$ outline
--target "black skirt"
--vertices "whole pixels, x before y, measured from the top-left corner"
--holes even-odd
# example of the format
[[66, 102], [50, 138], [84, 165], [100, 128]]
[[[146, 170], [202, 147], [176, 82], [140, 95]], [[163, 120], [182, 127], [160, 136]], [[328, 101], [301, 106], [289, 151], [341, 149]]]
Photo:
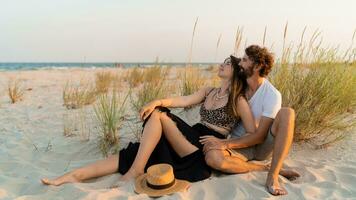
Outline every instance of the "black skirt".
[[[181, 157], [175, 152], [165, 137], [163, 133], [158, 143], [150, 157], [145, 167], [145, 173], [147, 168], [155, 164], [166, 163], [170, 164], [173, 167], [175, 178], [186, 180], [192, 182], [203, 180], [210, 177], [211, 173], [211, 168], [206, 164], [203, 152], [202, 151], [203, 145], [199, 142], [200, 136], [211, 135], [221, 139], [226, 137], [221, 134], [199, 123], [192, 126], [189, 125], [177, 116], [171, 113], [170, 110], [164, 107], [157, 107], [161, 112], [165, 112], [176, 124], [178, 128], [190, 143], [196, 146], [198, 150], [188, 155]], [[137, 154], [140, 143], [138, 142], [134, 143], [130, 142], [126, 149], [122, 149], [119, 153], [119, 160], [118, 173], [125, 174], [129, 170]], [[143, 125], [143, 128], [149, 118], [148, 116]]]

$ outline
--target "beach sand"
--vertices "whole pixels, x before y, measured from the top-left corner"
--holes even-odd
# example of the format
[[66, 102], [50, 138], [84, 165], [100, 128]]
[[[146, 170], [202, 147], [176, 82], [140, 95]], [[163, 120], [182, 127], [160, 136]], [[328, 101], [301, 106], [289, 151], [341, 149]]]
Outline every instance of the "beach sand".
[[[147, 195], [143, 194], [137, 195], [134, 191], [132, 181], [114, 190], [109, 187], [116, 183], [120, 175], [115, 174], [91, 180], [84, 183], [66, 184], [58, 187], [42, 185], [40, 178], [47, 177], [52, 178], [79, 167], [103, 158], [97, 146], [97, 140], [95, 127], [92, 122], [93, 118], [90, 105], [78, 110], [68, 110], [63, 106], [62, 93], [66, 80], [87, 77], [93, 78], [96, 70], [92, 69], [68, 69], [66, 70], [45, 70], [0, 72], [0, 195], [0, 199], [98, 199], [148, 199]], [[356, 199], [356, 134], [349, 134], [346, 138], [326, 148], [316, 150], [306, 144], [294, 144], [285, 164], [301, 173], [301, 177], [292, 182], [281, 177], [281, 181], [288, 191], [288, 195], [280, 197], [272, 197], [265, 189], [264, 185], [267, 172], [256, 172], [233, 175], [214, 175], [209, 179], [195, 183], [186, 191], [162, 197], [162, 199], [285, 199]], [[10, 105], [6, 90], [7, 80], [12, 77], [16, 77], [22, 79], [26, 89], [23, 101]], [[80, 115], [85, 117], [84, 121], [88, 126], [82, 134], [77, 127], [72, 127], [76, 135], [69, 137], [63, 136], [63, 120], [70, 121]], [[135, 132], [124, 123], [120, 131], [120, 144], [123, 148], [130, 140], [135, 140]], [[187, 119], [192, 125], [197, 119], [197, 109], [188, 112], [176, 111], [182, 118]], [[349, 132], [354, 133], [354, 129]]]

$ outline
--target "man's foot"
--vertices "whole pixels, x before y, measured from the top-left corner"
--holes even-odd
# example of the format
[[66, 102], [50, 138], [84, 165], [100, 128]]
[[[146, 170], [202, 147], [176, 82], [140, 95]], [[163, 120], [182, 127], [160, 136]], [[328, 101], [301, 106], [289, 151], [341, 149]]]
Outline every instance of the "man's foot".
[[288, 194], [288, 193], [285, 188], [281, 187], [278, 181], [278, 175], [276, 179], [269, 176], [267, 179], [266, 184], [266, 188], [269, 193], [275, 196], [281, 195], [285, 195]]
[[291, 170], [281, 169], [279, 173], [281, 175], [286, 178], [290, 181], [294, 181], [295, 180], [299, 177], [300, 177], [300, 174], [298, 172]]
[[119, 180], [120, 181], [128, 182], [129, 181], [133, 179], [134, 179], [144, 173], [142, 172], [138, 172], [134, 169], [131, 169], [123, 175]]
[[[300, 174], [297, 172], [293, 170], [288, 169], [284, 169], [282, 168], [279, 173], [279, 175], [280, 175], [286, 178], [290, 181], [294, 181], [295, 180], [299, 177], [300, 177]], [[269, 171], [270, 169], [270, 164], [266, 164], [268, 165], [264, 165], [266, 166], [266, 170]]]
[[79, 180], [75, 178], [72, 174], [68, 174], [64, 175], [58, 178], [54, 179], [49, 179], [45, 178], [41, 179], [41, 182], [46, 185], [52, 185], [57, 186], [61, 185], [65, 183], [71, 183], [80, 182]]

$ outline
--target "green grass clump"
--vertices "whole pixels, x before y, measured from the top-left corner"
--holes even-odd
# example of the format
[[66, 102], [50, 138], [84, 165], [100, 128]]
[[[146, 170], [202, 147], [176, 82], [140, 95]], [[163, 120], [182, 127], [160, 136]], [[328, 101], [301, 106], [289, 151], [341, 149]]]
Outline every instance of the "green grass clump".
[[96, 118], [99, 124], [99, 134], [100, 138], [99, 143], [99, 147], [102, 153], [106, 156], [110, 153], [116, 153], [119, 148], [119, 143], [118, 130], [122, 123], [124, 118], [125, 110], [125, 104], [128, 97], [129, 93], [123, 98], [121, 98], [120, 94], [114, 90], [110, 93], [106, 93], [99, 95], [97, 103], [94, 106], [94, 110]]

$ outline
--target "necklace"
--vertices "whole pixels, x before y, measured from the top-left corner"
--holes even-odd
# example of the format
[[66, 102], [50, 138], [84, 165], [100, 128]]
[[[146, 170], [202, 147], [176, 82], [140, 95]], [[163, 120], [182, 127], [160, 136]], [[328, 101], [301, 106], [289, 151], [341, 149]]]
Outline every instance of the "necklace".
[[219, 94], [221, 90], [221, 88], [219, 88], [219, 89], [215, 95], [214, 96], [214, 100], [218, 101], [219, 100], [224, 98], [228, 96], [228, 94], [222, 95], [224, 96], [219, 96]]

